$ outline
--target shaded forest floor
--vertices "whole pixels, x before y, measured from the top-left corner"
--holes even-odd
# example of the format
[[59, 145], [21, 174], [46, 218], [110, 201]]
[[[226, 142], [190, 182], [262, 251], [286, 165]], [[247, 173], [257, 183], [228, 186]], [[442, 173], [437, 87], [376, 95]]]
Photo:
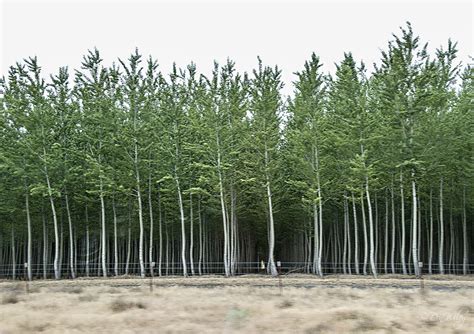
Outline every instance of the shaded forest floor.
[[151, 279], [125, 278], [60, 280], [40, 280], [30, 283], [26, 294], [26, 282], [0, 281], [0, 333], [42, 332], [47, 333], [79, 332], [92, 333], [178, 333], [182, 332], [229, 333], [250, 333], [273, 332], [300, 333], [342, 333], [351, 332], [396, 333], [400, 332], [419, 333], [469, 333], [474, 331], [474, 276], [425, 276], [424, 289], [420, 289], [420, 280], [396, 275], [387, 275], [375, 280], [369, 277], [351, 276], [328, 276], [322, 279], [307, 275], [290, 275], [282, 277], [281, 289], [277, 278], [255, 275], [246, 275], [233, 278], [224, 278], [220, 276], [154, 278], [152, 292], [150, 288]]

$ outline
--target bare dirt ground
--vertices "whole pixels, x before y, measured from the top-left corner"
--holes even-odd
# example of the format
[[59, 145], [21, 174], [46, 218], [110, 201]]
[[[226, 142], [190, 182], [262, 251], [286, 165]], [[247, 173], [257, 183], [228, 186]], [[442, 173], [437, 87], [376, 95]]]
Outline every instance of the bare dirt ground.
[[290, 275], [282, 277], [280, 289], [279, 279], [266, 276], [247, 275], [233, 278], [210, 276], [185, 278], [177, 277], [157, 278], [153, 279], [153, 291], [150, 290], [150, 279], [125, 278], [60, 280], [41, 280], [30, 283], [27, 294], [25, 282], [0, 281], [0, 333], [136, 333], [263, 333], [268, 332], [299, 333], [474, 333], [474, 276], [427, 276], [424, 280], [424, 289], [420, 289], [420, 280], [399, 276], [383, 276], [377, 280], [358, 276], [329, 276], [321, 279], [308, 275]]

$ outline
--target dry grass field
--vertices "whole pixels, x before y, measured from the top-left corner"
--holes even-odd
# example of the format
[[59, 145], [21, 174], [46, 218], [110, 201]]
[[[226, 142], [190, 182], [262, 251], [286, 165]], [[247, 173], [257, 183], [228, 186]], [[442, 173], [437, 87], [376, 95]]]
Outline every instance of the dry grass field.
[[263, 333], [267, 332], [298, 333], [474, 333], [474, 277], [428, 277], [424, 280], [425, 288], [420, 290], [420, 281], [396, 276], [383, 276], [376, 280], [364, 277], [344, 276], [331, 276], [320, 279], [305, 275], [283, 276], [281, 290], [278, 279], [264, 276], [249, 275], [235, 278], [226, 278], [214, 276], [183, 278], [175, 277], [154, 279], [153, 291], [150, 291], [150, 279], [125, 278], [101, 279], [85, 279], [54, 281], [35, 281], [30, 283], [28, 295], [24, 282], [0, 281], [0, 333], [185, 333]]

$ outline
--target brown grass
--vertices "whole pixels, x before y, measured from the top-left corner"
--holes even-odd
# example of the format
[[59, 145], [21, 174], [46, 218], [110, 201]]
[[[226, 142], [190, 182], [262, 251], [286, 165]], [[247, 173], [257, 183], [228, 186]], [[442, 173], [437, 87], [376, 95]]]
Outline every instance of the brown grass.
[[13, 294], [9, 293], [4, 295], [3, 295], [1, 300], [1, 304], [15, 304], [19, 302], [19, 300], [17, 296]]
[[184, 333], [262, 333], [269, 332], [302, 333], [469, 333], [474, 330], [474, 309], [473, 292], [474, 282], [470, 280], [426, 279], [425, 284], [425, 293], [421, 293], [416, 280], [403, 278], [378, 279], [329, 277], [321, 280], [308, 276], [300, 275], [284, 277], [282, 295], [275, 278], [250, 275], [228, 279], [214, 276], [197, 278], [155, 278], [154, 291], [150, 292], [149, 279], [85, 279], [57, 281], [33, 281], [30, 286], [37, 292], [28, 294], [14, 282], [0, 281], [0, 333], [62, 333], [66, 332], [83, 333]]

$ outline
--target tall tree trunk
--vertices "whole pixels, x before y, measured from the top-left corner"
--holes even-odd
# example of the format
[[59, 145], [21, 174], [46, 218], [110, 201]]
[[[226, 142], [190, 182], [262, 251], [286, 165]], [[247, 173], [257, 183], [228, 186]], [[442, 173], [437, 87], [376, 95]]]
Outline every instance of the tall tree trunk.
[[443, 177], [441, 177], [440, 180], [440, 197], [439, 202], [440, 200], [439, 207], [439, 227], [440, 231], [439, 242], [439, 253], [438, 251], [439, 257], [438, 256], [439, 265], [439, 272], [440, 274], [444, 274], [444, 249], [443, 251], [444, 245], [444, 231], [443, 210]]
[[154, 224], [153, 215], [152, 194], [152, 190], [151, 173], [149, 174], [148, 183], [148, 193], [149, 213], [150, 225], [149, 246], [149, 260], [148, 258], [150, 265], [150, 273], [155, 270], [154, 269], [153, 264], [154, 263], [153, 254], [153, 250]]
[[162, 215], [161, 202], [160, 187], [158, 190], [158, 200], [159, 220], [159, 251], [158, 268], [158, 272], [159, 276], [162, 276], [162, 257], [163, 247], [162, 228]]
[[351, 269], [352, 260], [351, 251], [352, 253], [351, 246], [351, 235], [350, 230], [351, 232], [350, 225], [350, 216], [348, 204], [348, 199], [346, 196], [346, 207], [347, 221], [348, 241], [348, 260], [347, 258], [348, 264], [348, 272], [350, 276], [352, 273], [352, 267]]
[[71, 276], [74, 280], [76, 276], [74, 264], [74, 240], [72, 222], [71, 216], [67, 191], [65, 191], [65, 195], [66, 209], [68, 222], [69, 232], [69, 239], [70, 243], [69, 258], [71, 274]]
[[416, 276], [419, 277], [420, 275], [420, 270], [418, 264], [418, 249], [417, 238], [418, 234], [417, 229], [417, 217], [418, 213], [417, 204], [417, 195], [416, 191], [415, 174], [412, 170], [412, 202], [413, 207], [412, 212], [412, 231], [413, 235], [412, 242], [412, 251], [414, 270]]
[[230, 243], [231, 247], [230, 252], [230, 265], [231, 275], [235, 275], [236, 271], [237, 259], [237, 240], [238, 242], [237, 233], [238, 232], [237, 225], [236, 203], [237, 199], [236, 194], [233, 185], [231, 185], [230, 196], [231, 205], [230, 206], [231, 210], [230, 217], [230, 227], [231, 231], [230, 236]]
[[391, 219], [392, 227], [391, 258], [391, 268], [392, 274], [396, 274], [395, 265], [395, 254], [396, 234], [396, 230], [395, 211], [394, 190], [393, 178], [392, 176], [391, 190], [390, 188], [391, 194]]
[[125, 275], [128, 275], [129, 273], [129, 267], [131, 255], [131, 204], [129, 200], [128, 211], [128, 224], [127, 243], [127, 250], [125, 268]]
[[361, 274], [360, 273], [359, 266], [359, 252], [358, 235], [357, 214], [355, 200], [354, 194], [352, 193], [351, 192], [352, 198], [353, 209], [354, 227], [354, 244], [355, 249], [354, 254], [355, 270], [357, 275]]
[[272, 276], [277, 276], [278, 274], [275, 264], [274, 259], [275, 234], [274, 231], [274, 221], [273, 212], [272, 195], [270, 181], [270, 177], [269, 177], [267, 168], [269, 163], [268, 150], [265, 143], [265, 163], [266, 185], [269, 215], [269, 246], [268, 265], [270, 272]]
[[314, 240], [313, 261], [313, 273], [319, 275], [319, 254], [318, 256], [319, 250], [319, 230], [318, 217], [318, 213], [317, 204], [313, 202], [313, 220], [314, 236]]
[[202, 276], [202, 270], [203, 250], [203, 233], [202, 222], [201, 203], [201, 197], [199, 194], [198, 201], [198, 214], [199, 234], [199, 250], [198, 269], [198, 274]]
[[229, 256], [228, 251], [229, 245], [228, 224], [225, 204], [224, 195], [223, 179], [221, 169], [221, 164], [220, 143], [219, 136], [216, 136], [217, 143], [218, 147], [217, 158], [217, 164], [219, 180], [219, 185], [220, 199], [222, 219], [224, 235], [223, 259], [225, 276], [227, 277], [230, 276], [230, 268], [228, 258]]
[[29, 203], [29, 190], [25, 179], [25, 206], [26, 210], [27, 226], [27, 274], [28, 280], [32, 281], [32, 264], [33, 266], [32, 259], [32, 240], [31, 221]]
[[343, 245], [343, 254], [342, 258], [343, 274], [347, 274], [347, 268], [346, 270], [347, 260], [347, 229], [348, 223], [347, 221], [348, 217], [347, 200], [345, 194], [344, 195], [344, 199], [343, 203], [344, 209], [344, 218], [343, 223], [344, 221], [343, 232], [343, 238], [344, 236]]
[[100, 192], [101, 214], [101, 245], [103, 245], [103, 247], [101, 247], [101, 259], [102, 271], [103, 277], [107, 277], [107, 273], [106, 258], [107, 252], [106, 254], [107, 247], [105, 247], [106, 239], [106, 233], [105, 212], [105, 205], [103, 193], [103, 187], [102, 180], [100, 180]]
[[177, 175], [175, 175], [175, 180], [177, 187], [178, 197], [178, 201], [180, 213], [181, 227], [181, 258], [182, 262], [183, 276], [186, 277], [188, 276], [187, 270], [186, 257], [186, 240], [185, 225], [185, 221], [183, 203], [180, 185], [179, 179]]
[[365, 185], [367, 200], [368, 209], [369, 221], [369, 229], [370, 251], [370, 261], [372, 272], [374, 278], [377, 278], [377, 269], [375, 263], [375, 255], [374, 234], [374, 228], [372, 211], [372, 207], [370, 198], [369, 185], [368, 177], [366, 174], [365, 181]]
[[368, 251], [368, 247], [369, 248], [368, 244], [367, 229], [366, 222], [366, 218], [364, 202], [364, 197], [362, 191], [361, 192], [361, 204], [362, 220], [363, 226], [364, 246], [364, 253], [363, 274], [366, 275], [367, 275]]
[[117, 224], [117, 218], [115, 201], [115, 197], [113, 195], [112, 200], [112, 206], [113, 218], [114, 238], [114, 275], [117, 276], [119, 275], [119, 271], [118, 264], [119, 263], [118, 258], [118, 245]]
[[388, 275], [388, 244], [389, 228], [388, 230], [389, 222], [389, 207], [387, 195], [387, 190], [385, 193], [385, 225], [384, 246], [384, 273]]
[[85, 210], [86, 230], [86, 264], [85, 262], [86, 269], [85, 267], [86, 273], [86, 277], [89, 277], [90, 275], [90, 243], [89, 226], [88, 209], [87, 204]]
[[430, 219], [429, 238], [429, 249], [428, 266], [428, 270], [430, 275], [432, 274], [433, 246], [433, 212], [432, 193], [432, 189], [430, 189]]
[[135, 139], [135, 162], [134, 160], [135, 165], [136, 185], [136, 190], [138, 207], [139, 229], [139, 242], [138, 251], [140, 270], [140, 275], [143, 279], [145, 276], [144, 251], [144, 232], [143, 213], [142, 202], [140, 182], [140, 177], [138, 165], [138, 145]]
[[12, 279], [15, 280], [16, 278], [16, 259], [15, 240], [15, 235], [13, 225], [12, 223], [11, 230], [11, 247], [12, 265]]
[[463, 188], [463, 199], [462, 206], [463, 204], [462, 213], [462, 220], [463, 242], [463, 274], [467, 276], [468, 270], [467, 271], [468, 264], [468, 243], [467, 238], [466, 209], [466, 190], [464, 185]]
[[404, 275], [407, 275], [407, 270], [405, 258], [405, 214], [404, 195], [403, 174], [402, 170], [401, 172], [400, 170], [400, 183], [401, 205], [401, 234], [400, 239], [401, 237], [401, 256], [402, 270]]
[[43, 233], [43, 279], [47, 279], [48, 255], [48, 241], [46, 225], [46, 219], [43, 206], [42, 204], [42, 213]]
[[[59, 238], [58, 223], [52, 188], [51, 186], [49, 177], [46, 165], [44, 166], [45, 172], [45, 176], [48, 190], [48, 194], [52, 212], [53, 218], [53, 223], [55, 240], [54, 259], [54, 273], [55, 279], [60, 279], [59, 258]], [[44, 148], [44, 154], [46, 157], [46, 152]]]
[[194, 218], [193, 214], [193, 210], [192, 193], [190, 193], [190, 248], [189, 252], [190, 256], [190, 265], [191, 273], [194, 277], [195, 273], [194, 266], [194, 256], [193, 252], [194, 244], [194, 240], [193, 227], [194, 229], [193, 222]]
[[450, 232], [450, 236], [449, 241], [450, 239], [449, 252], [448, 270], [452, 275], [453, 273], [453, 265], [452, 267], [453, 262], [454, 244], [454, 232], [453, 219], [453, 215], [452, 200], [450, 200], [450, 211], [449, 222]]
[[324, 276], [323, 275], [322, 266], [322, 261], [323, 239], [323, 234], [322, 227], [323, 229], [322, 202], [321, 185], [320, 181], [319, 160], [318, 150], [317, 145], [315, 150], [316, 164], [316, 169], [317, 189], [319, 201], [319, 222], [318, 220], [319, 226], [319, 240], [318, 263], [318, 269], [320, 277]]

